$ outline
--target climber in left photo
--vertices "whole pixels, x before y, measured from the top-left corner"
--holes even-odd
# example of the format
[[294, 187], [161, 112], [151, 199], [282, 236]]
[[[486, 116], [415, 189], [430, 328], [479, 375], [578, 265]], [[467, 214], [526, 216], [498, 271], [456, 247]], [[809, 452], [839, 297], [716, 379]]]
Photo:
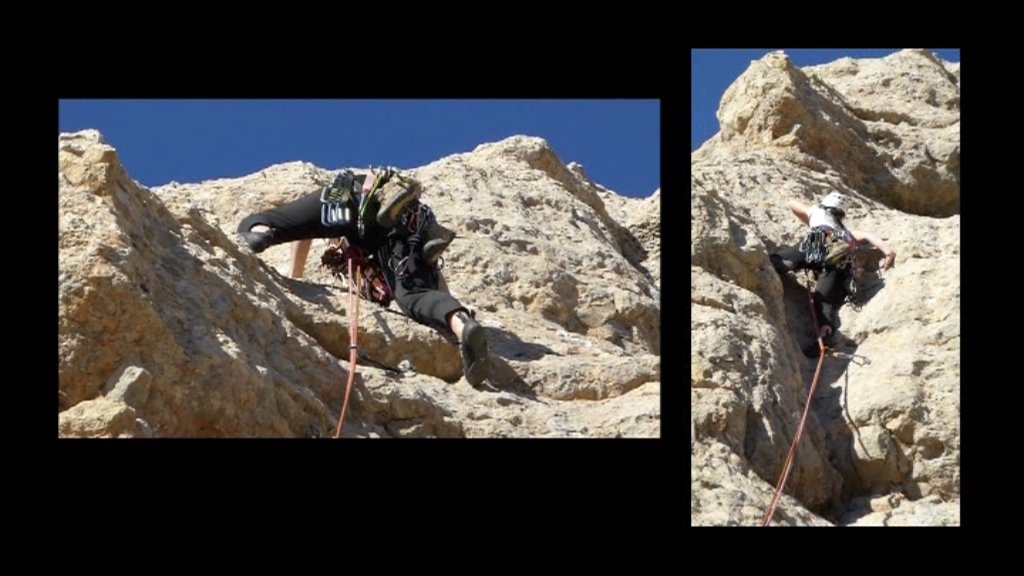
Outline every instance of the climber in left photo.
[[659, 438], [661, 433], [660, 294], [660, 101], [648, 100], [270, 100], [66, 99], [58, 101], [58, 365], [55, 434], [58, 438], [229, 438], [331, 440], [414, 438]]

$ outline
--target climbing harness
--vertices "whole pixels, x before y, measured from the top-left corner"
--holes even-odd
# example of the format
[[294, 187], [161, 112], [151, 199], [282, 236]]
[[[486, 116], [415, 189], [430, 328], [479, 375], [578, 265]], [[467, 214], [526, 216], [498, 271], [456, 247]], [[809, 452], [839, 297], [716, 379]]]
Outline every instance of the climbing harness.
[[807, 277], [808, 282], [807, 289], [809, 302], [816, 335], [818, 335], [819, 357], [813, 380], [808, 395], [804, 411], [774, 492], [773, 497], [763, 522], [762, 526], [767, 526], [771, 521], [789, 476], [799, 442], [802, 436], [811, 405], [812, 399], [818, 383], [827, 349], [821, 336], [817, 317], [814, 308], [810, 276], [808, 272]]
[[320, 198], [322, 204], [321, 211], [321, 223], [325, 226], [343, 226], [356, 222], [359, 238], [366, 238], [367, 220], [374, 220], [376, 216], [375, 210], [369, 209], [377, 204], [376, 196], [384, 184], [396, 176], [398, 170], [388, 167], [375, 170], [371, 167], [365, 177], [357, 177], [349, 170], [342, 171], [331, 184], [323, 187]]

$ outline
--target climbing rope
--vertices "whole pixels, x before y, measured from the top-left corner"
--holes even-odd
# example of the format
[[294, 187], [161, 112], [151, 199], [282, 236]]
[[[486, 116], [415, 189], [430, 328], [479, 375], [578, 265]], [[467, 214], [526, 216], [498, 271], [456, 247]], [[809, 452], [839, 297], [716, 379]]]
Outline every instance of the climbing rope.
[[818, 321], [813, 303], [813, 294], [811, 288], [812, 282], [809, 271], [805, 270], [808, 282], [807, 289], [812, 318], [816, 335], [818, 335], [819, 357], [816, 369], [802, 417], [788, 454], [781, 474], [775, 489], [772, 500], [762, 525], [767, 526], [771, 521], [789, 476], [797, 448], [801, 438], [809, 412], [813, 396], [817, 386], [825, 356], [826, 348], [820, 335]]
[[349, 310], [350, 314], [349, 331], [349, 372], [342, 406], [334, 438], [340, 438], [351, 391], [354, 381], [358, 356], [357, 340], [358, 334], [358, 313], [359, 301], [354, 288], [361, 279], [359, 266], [355, 266], [355, 274], [353, 278], [353, 261], [349, 258], [348, 265]]

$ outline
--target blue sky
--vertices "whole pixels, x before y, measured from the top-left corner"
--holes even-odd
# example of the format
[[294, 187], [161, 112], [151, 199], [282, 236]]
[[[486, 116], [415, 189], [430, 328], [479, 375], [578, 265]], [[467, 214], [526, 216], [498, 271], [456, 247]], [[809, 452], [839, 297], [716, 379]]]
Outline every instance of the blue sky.
[[417, 167], [454, 153], [467, 152], [479, 145], [519, 134], [544, 137], [564, 162], [581, 162], [591, 179], [625, 196], [646, 197], [660, 186], [660, 102], [654, 100], [151, 100], [60, 100], [59, 105], [59, 132], [71, 132], [94, 127], [116, 148], [129, 174], [145, 186], [158, 186], [172, 181], [191, 182], [244, 175], [278, 163], [301, 160], [329, 169], [387, 164], [403, 168]]
[[[758, 49], [696, 49], [691, 51], [691, 152], [697, 148], [720, 129], [715, 115], [723, 94], [730, 84], [749, 67], [751, 61], [759, 59], [767, 53], [780, 48]], [[896, 49], [793, 49], [781, 48], [789, 57], [799, 67], [828, 63], [843, 57], [862, 58], [881, 58], [899, 50]], [[943, 59], [952, 62], [960, 62], [960, 49], [931, 49]]]

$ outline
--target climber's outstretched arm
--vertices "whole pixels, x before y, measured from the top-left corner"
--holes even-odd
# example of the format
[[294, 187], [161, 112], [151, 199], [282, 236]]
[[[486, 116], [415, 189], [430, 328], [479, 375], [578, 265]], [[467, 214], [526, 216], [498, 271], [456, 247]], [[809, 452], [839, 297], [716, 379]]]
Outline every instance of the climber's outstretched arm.
[[867, 241], [883, 252], [886, 258], [882, 266], [885, 271], [891, 268], [894, 263], [896, 253], [878, 236], [872, 233], [865, 231], [849, 229], [850, 234], [858, 241]]
[[793, 200], [789, 202], [789, 207], [793, 214], [805, 224], [809, 224], [809, 214], [810, 206], [804, 204], [798, 201]]

